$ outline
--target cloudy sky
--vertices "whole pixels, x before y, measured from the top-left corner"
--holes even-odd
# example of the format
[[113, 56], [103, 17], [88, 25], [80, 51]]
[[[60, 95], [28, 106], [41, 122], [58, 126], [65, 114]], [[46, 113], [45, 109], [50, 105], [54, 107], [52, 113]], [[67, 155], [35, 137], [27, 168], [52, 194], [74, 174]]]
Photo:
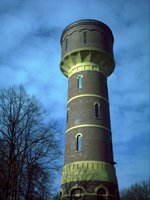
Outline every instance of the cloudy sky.
[[[36, 95], [50, 113], [61, 122], [63, 129], [65, 129], [66, 106], [67, 90], [67, 79], [60, 73], [59, 66], [61, 54], [60, 47], [60, 39], [63, 29], [69, 24], [80, 19], [94, 19], [99, 20], [107, 24], [112, 30], [115, 39], [114, 48], [114, 52], [116, 63], [116, 68], [113, 74], [108, 78], [112, 128], [115, 161], [117, 162], [117, 174], [120, 189], [128, 186], [136, 181], [147, 179], [150, 175], [150, 124], [149, 126], [150, 118], [150, 61], [149, 57], [150, 53], [150, 23], [149, 19], [150, 11], [150, 0], [53, 0], [0, 0], [0, 87], [8, 87], [12, 85], [24, 85], [28, 93]], [[62, 137], [62, 144], [65, 138]]]

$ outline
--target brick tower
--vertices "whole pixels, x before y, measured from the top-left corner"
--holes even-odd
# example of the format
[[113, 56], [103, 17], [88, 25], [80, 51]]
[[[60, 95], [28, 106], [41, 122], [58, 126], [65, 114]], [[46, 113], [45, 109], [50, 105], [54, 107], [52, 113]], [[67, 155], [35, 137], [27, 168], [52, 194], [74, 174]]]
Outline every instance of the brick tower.
[[65, 200], [69, 199], [72, 200], [76, 199], [95, 200], [97, 199], [102, 200], [118, 200], [119, 198], [117, 179], [114, 165], [115, 163], [113, 158], [112, 141], [109, 107], [109, 103], [107, 87], [107, 77], [113, 72], [115, 65], [113, 54], [113, 42], [114, 40], [113, 35], [109, 27], [103, 23], [96, 20], [82, 20], [75, 22], [66, 27], [62, 34], [61, 40], [62, 50], [62, 56], [60, 66], [62, 72], [68, 79], [68, 90], [66, 138], [64, 163], [60, 194], [60, 199]]

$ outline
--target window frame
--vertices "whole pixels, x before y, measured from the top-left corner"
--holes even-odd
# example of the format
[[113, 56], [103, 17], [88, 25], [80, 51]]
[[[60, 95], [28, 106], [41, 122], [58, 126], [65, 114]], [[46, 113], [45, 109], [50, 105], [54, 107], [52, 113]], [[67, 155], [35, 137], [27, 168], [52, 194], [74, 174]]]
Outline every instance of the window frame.
[[100, 119], [100, 103], [96, 102], [94, 104], [94, 115], [96, 119]]
[[79, 75], [77, 78], [77, 86], [78, 90], [81, 90], [83, 87], [83, 75]]
[[[102, 185], [98, 186], [95, 190], [96, 195], [97, 193], [97, 199], [100, 200], [98, 199], [104, 200], [108, 198], [109, 194], [108, 190], [105, 186]], [[100, 192], [100, 190], [101, 190], [101, 191]]]
[[78, 133], [76, 136], [76, 152], [78, 152], [82, 151], [82, 137], [83, 137], [81, 133]]

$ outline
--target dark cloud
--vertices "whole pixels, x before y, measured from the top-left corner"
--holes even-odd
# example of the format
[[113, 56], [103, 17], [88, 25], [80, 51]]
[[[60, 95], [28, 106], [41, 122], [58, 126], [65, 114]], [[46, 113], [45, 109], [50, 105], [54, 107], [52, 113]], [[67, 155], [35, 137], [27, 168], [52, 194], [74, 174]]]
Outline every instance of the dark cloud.
[[48, 38], [46, 37], [50, 38], [51, 37], [56, 39], [57, 38], [58, 39], [59, 38], [58, 35], [59, 37], [60, 28], [52, 27], [41, 27], [36, 31], [35, 36], [41, 37], [45, 37]]

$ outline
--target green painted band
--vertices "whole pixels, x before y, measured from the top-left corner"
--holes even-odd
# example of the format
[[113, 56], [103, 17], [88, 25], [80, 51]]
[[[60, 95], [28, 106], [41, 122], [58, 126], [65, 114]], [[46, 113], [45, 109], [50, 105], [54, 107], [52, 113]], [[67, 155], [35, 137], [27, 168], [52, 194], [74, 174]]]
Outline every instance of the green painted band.
[[117, 184], [117, 180], [116, 176], [115, 167], [112, 165], [108, 163], [99, 161], [77, 161], [79, 162], [75, 162], [68, 164], [66, 164], [63, 169], [62, 180], [62, 184], [70, 182], [83, 181], [102, 181], [111, 182]]

